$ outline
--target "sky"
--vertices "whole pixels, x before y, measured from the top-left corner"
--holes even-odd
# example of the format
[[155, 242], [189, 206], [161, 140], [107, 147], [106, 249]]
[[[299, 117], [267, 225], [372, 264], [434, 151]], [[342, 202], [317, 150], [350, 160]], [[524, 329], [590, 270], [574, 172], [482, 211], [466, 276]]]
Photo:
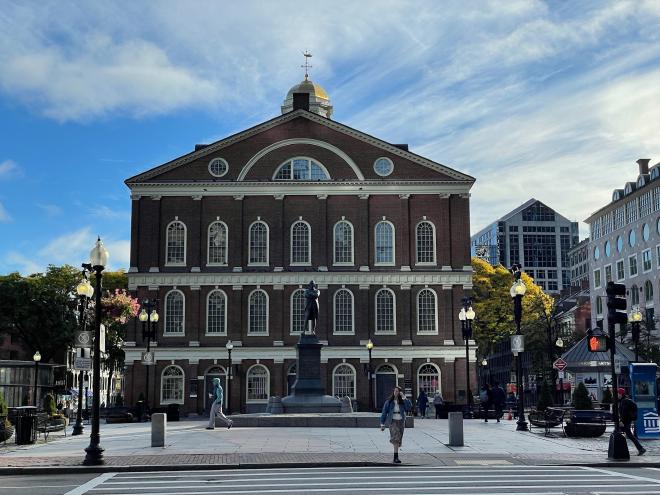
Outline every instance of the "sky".
[[22, 1], [0, 0], [0, 273], [43, 271], [48, 264], [81, 264], [99, 234], [110, 251], [110, 269], [129, 268], [130, 196], [123, 180], [191, 151], [196, 143], [209, 143], [279, 115], [287, 90], [303, 78], [303, 50], [313, 53], [310, 78], [325, 87], [334, 106], [333, 119], [389, 142], [409, 143], [411, 151], [476, 177], [471, 200], [472, 233], [534, 196], [571, 220], [582, 221], [610, 200], [612, 190], [637, 177], [637, 158], [651, 158], [651, 165], [660, 162], [660, 1], [397, 1], [391, 0], [267, 1]]

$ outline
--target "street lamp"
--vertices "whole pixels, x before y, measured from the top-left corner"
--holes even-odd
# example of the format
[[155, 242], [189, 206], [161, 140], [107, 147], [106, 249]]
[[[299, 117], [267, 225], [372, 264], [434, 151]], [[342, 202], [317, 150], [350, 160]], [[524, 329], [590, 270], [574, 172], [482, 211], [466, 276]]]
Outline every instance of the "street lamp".
[[[80, 301], [79, 306], [79, 324], [81, 331], [85, 331], [86, 327], [86, 312], [89, 301], [93, 295], [94, 289], [90, 283], [87, 275], [88, 271], [84, 266], [82, 272], [83, 278], [76, 288], [77, 293]], [[83, 370], [81, 369], [78, 376], [78, 387], [79, 391], [78, 396], [78, 402], [76, 422], [73, 429], [72, 435], [78, 435], [82, 434], [84, 429], [82, 419], [83, 376]], [[84, 400], [87, 400], [86, 395]], [[83, 352], [81, 347], [81, 354]]]
[[138, 317], [142, 324], [142, 338], [146, 343], [146, 354], [142, 361], [146, 366], [146, 379], [145, 394], [144, 415], [142, 419], [146, 420], [149, 413], [149, 378], [150, 366], [155, 362], [150, 353], [150, 342], [156, 340], [156, 324], [159, 320], [159, 316], [156, 310], [157, 304], [157, 300], [144, 299], [141, 304], [141, 310]]
[[35, 365], [35, 374], [34, 385], [33, 404], [36, 408], [37, 406], [37, 397], [38, 379], [39, 367], [39, 363], [41, 360], [41, 355], [39, 351], [37, 350], [33, 356], [33, 358]]
[[639, 349], [638, 349], [640, 334], [640, 324], [642, 320], [642, 314], [638, 306], [633, 307], [629, 316], [629, 320], [631, 323], [631, 327], [632, 339], [634, 343], [635, 347], [635, 362], [639, 362]]
[[84, 376], [84, 380], [85, 412], [88, 421], [92, 421], [91, 420], [89, 413], [88, 395], [89, 385], [89, 375], [87, 371], [86, 370]]
[[462, 301], [463, 306], [459, 314], [459, 319], [461, 322], [463, 340], [465, 340], [466, 358], [466, 373], [467, 401], [467, 406], [470, 413], [472, 412], [472, 396], [470, 384], [469, 352], [469, 341], [472, 337], [472, 323], [475, 317], [475, 313], [471, 305], [471, 299], [466, 297]]
[[231, 354], [234, 346], [231, 340], [228, 340], [225, 346], [227, 350], [228, 354], [228, 363], [229, 365], [227, 377], [227, 414], [231, 414], [231, 390], [232, 368], [232, 359]]
[[[559, 387], [560, 391], [559, 395], [560, 399], [560, 406], [564, 406], [564, 400], [563, 377], [563, 371], [561, 371], [559, 375]], [[560, 355], [561, 355], [564, 345], [564, 343], [561, 337], [558, 337], [555, 343], [555, 345], [560, 351]]]
[[373, 342], [369, 339], [366, 345], [368, 352], [368, 375], [369, 405], [368, 409], [373, 410], [373, 395], [372, 372], [372, 350], [374, 346]]
[[90, 445], [85, 449], [86, 456], [83, 462], [84, 465], [97, 465], [104, 464], [103, 455], [104, 450], [100, 445], [100, 365], [101, 353], [100, 349], [101, 306], [102, 273], [108, 261], [109, 255], [99, 236], [94, 247], [90, 253], [91, 268], [95, 271], [96, 282], [95, 295], [95, 318], [94, 341], [93, 370], [93, 381], [92, 428], [90, 436]]
[[[486, 358], [483, 358], [481, 362], [482, 370], [486, 367], [487, 373], [485, 377], [487, 379], [487, 383], [491, 383], [490, 368], [488, 368], [488, 362]], [[482, 379], [484, 378], [483, 374], [483, 370], [482, 373]]]
[[[524, 283], [521, 279], [522, 267], [520, 264], [514, 264], [511, 269], [514, 279], [514, 281], [510, 289], [510, 294], [514, 303], [514, 318], [516, 326], [516, 341], [521, 344], [523, 343], [523, 338], [521, 332], [522, 306], [522, 299], [526, 291], [526, 287]], [[522, 357], [519, 352], [513, 352], [516, 356], [517, 374], [518, 408], [518, 412], [517, 431], [527, 431], [528, 427], [524, 415], [524, 392], [522, 386]], [[520, 352], [525, 350], [521, 347]]]

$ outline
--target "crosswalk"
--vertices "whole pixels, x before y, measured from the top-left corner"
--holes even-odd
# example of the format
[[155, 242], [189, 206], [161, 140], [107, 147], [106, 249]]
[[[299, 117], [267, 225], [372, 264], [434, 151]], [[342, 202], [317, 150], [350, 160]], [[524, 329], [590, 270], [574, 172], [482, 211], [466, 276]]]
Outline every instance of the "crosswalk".
[[660, 493], [660, 479], [647, 471], [635, 470], [635, 474], [607, 469], [571, 466], [445, 466], [441, 467], [419, 466], [258, 469], [127, 473], [106, 473], [65, 495], [177, 495], [282, 494], [300, 495], [305, 494], [349, 494], [412, 493], [416, 495], [442, 495], [477, 494], [555, 495], [580, 494], [599, 495]]

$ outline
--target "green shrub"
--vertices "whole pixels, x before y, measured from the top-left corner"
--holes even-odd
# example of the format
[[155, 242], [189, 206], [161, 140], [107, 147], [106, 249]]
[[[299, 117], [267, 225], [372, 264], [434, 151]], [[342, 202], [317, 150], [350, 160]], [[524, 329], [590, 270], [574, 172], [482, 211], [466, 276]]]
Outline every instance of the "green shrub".
[[553, 406], [553, 401], [551, 392], [548, 383], [544, 381], [542, 385], [541, 392], [537, 404], [537, 410], [543, 411], [549, 407]]
[[50, 416], [54, 415], [56, 412], [56, 406], [54, 397], [50, 394], [47, 394], [44, 398], [43, 403], [44, 411]]
[[8, 412], [8, 408], [3, 395], [1, 391], [0, 392], [0, 416], [7, 416]]
[[573, 395], [573, 407], [578, 410], [593, 409], [593, 404], [590, 396], [584, 384], [585, 383], [580, 382], [577, 386], [575, 391]]

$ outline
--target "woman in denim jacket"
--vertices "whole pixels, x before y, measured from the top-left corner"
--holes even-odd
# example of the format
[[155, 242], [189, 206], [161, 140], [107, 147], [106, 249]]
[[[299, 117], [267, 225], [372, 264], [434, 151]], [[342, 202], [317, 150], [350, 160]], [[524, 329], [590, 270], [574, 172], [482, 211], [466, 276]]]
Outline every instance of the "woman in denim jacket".
[[405, 429], [405, 419], [406, 413], [412, 409], [412, 403], [406, 398], [398, 386], [393, 389], [393, 393], [385, 402], [380, 419], [381, 431], [388, 427], [390, 431], [390, 443], [392, 443], [394, 450], [394, 457], [393, 462], [397, 464], [402, 463], [399, 459], [398, 452], [401, 446], [403, 434]]

